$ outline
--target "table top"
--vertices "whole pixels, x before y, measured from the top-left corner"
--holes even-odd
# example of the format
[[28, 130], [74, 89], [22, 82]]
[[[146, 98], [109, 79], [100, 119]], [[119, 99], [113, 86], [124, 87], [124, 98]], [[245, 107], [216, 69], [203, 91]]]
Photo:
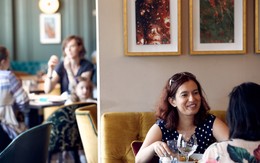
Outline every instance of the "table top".
[[53, 106], [63, 105], [67, 99], [66, 97], [63, 97], [59, 95], [45, 94], [29, 94], [30, 103], [30, 107], [32, 108], [36, 108], [39, 109], [44, 107]]

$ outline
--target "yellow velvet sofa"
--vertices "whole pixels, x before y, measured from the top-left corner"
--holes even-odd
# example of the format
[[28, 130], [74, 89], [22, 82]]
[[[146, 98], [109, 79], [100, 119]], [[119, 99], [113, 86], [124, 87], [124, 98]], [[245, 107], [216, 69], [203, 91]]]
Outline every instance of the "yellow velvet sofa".
[[[155, 117], [153, 112], [105, 112], [101, 117], [101, 163], [134, 163], [135, 161], [134, 155], [131, 147], [131, 143], [136, 140], [143, 141], [147, 133], [150, 128], [155, 122]], [[218, 110], [212, 110], [211, 113], [215, 115], [221, 119], [225, 122], [226, 111]]]

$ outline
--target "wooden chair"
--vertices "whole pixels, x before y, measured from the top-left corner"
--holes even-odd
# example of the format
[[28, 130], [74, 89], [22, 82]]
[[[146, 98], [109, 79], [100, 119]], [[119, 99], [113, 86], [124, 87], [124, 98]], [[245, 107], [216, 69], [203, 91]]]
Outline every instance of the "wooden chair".
[[76, 118], [80, 134], [80, 135], [83, 145], [84, 150], [87, 160], [88, 163], [97, 163], [98, 161], [98, 143], [97, 124], [97, 105], [95, 104], [86, 106], [76, 109], [75, 115], [76, 113]]
[[50, 132], [52, 125], [51, 123], [45, 123], [40, 125], [39, 125], [29, 129], [17, 136], [0, 154], [0, 162], [3, 163], [31, 163], [35, 162], [40, 163], [46, 163], [48, 154], [48, 148], [49, 142]]
[[64, 105], [54, 112], [48, 117], [46, 121], [48, 122], [52, 122], [53, 123], [53, 127], [51, 131], [50, 137], [49, 150], [48, 162], [50, 162], [53, 155], [53, 154], [58, 153], [59, 155], [59, 162], [63, 162], [62, 156], [62, 152], [65, 151], [71, 151], [73, 154], [74, 159], [75, 163], [80, 162], [79, 160], [79, 156], [78, 151], [79, 150], [83, 149], [83, 147], [80, 136], [77, 123], [76, 121], [75, 110], [78, 108], [96, 103], [78, 102], [78, 103], [74, 103], [69, 105]]

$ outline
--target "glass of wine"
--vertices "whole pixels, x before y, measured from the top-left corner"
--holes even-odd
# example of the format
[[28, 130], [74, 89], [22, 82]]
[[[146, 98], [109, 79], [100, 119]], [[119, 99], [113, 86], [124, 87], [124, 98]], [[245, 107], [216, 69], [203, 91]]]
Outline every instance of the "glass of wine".
[[177, 141], [178, 140], [169, 140], [168, 139], [167, 144], [171, 151], [171, 157], [173, 158], [177, 158], [178, 154]]
[[193, 134], [189, 140], [187, 141], [185, 140], [183, 135], [181, 134], [180, 133], [177, 141], [177, 147], [180, 152], [184, 157], [185, 155], [185, 161], [187, 162], [189, 161], [189, 157], [195, 152], [198, 146], [197, 141], [197, 139], [195, 135]]

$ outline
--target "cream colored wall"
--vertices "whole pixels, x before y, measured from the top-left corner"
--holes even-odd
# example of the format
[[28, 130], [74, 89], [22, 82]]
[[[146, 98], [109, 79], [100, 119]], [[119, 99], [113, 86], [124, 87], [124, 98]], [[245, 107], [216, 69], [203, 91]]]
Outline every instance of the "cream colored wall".
[[98, 0], [98, 15], [99, 33], [98, 44], [99, 48], [100, 82], [100, 105], [101, 113], [112, 111], [151, 111], [154, 107], [164, 83], [173, 74], [182, 71], [189, 71], [195, 74], [199, 80], [207, 96], [208, 101], [212, 109], [226, 109], [228, 102], [228, 94], [234, 86], [242, 82], [249, 81], [260, 83], [260, 75], [259, 71], [260, 65], [260, 54], [254, 54], [254, 1], [247, 1], [247, 49], [248, 53], [245, 55], [213, 55], [193, 56], [189, 55], [188, 37], [188, 0], [182, 0], [182, 55], [178, 56], [130, 57], [124, 56], [123, 29], [123, 0]]

